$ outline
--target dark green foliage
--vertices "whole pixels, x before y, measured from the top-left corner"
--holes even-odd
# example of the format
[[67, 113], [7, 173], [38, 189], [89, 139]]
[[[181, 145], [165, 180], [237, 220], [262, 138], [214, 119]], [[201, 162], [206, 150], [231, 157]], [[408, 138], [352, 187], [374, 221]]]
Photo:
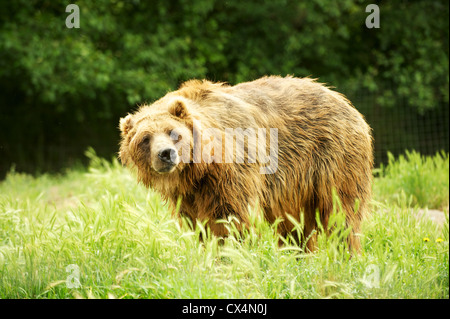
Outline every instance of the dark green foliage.
[[64, 165], [81, 156], [88, 145], [94, 146], [100, 155], [110, 154], [117, 150], [118, 134], [117, 127], [118, 119], [144, 102], [151, 102], [190, 78], [206, 78], [233, 83], [254, 79], [266, 74], [312, 76], [332, 85], [352, 98], [364, 89], [377, 98], [373, 103], [382, 108], [406, 105], [413, 112], [421, 114], [441, 106], [448, 107], [448, 19], [449, 1], [403, 1], [379, 2], [381, 28], [375, 29], [365, 28], [366, 6], [373, 1], [350, 0], [340, 1], [277, 1], [199, 0], [111, 1], [101, 0], [76, 2], [80, 9], [80, 29], [69, 29], [65, 27], [67, 1], [53, 0], [16, 0], [2, 2], [0, 15], [0, 177], [14, 162], [20, 170], [48, 169]]

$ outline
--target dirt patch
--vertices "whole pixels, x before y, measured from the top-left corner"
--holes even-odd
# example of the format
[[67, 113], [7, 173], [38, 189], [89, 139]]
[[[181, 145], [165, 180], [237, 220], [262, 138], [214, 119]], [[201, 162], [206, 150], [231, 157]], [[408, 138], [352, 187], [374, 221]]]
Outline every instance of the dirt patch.
[[47, 203], [51, 205], [54, 205], [57, 210], [72, 208], [76, 208], [79, 204], [79, 200], [70, 193], [68, 194], [62, 194], [57, 186], [53, 186], [48, 189], [47, 193], [48, 199], [47, 198]]
[[432, 221], [438, 225], [441, 226], [445, 223], [446, 219], [446, 215], [447, 217], [449, 213], [448, 207], [446, 211], [446, 212], [441, 211], [432, 209], [420, 209], [416, 211], [414, 209], [413, 212], [416, 216], [419, 219], [423, 219], [422, 218], [431, 220]]

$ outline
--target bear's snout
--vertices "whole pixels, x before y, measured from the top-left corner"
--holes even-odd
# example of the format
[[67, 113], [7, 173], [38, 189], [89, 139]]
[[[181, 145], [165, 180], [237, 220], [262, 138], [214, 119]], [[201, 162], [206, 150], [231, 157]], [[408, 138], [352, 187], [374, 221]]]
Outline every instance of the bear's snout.
[[178, 153], [176, 149], [172, 147], [167, 147], [158, 151], [157, 154], [158, 159], [155, 164], [155, 161], [153, 167], [158, 173], [168, 173], [173, 171], [175, 166], [180, 162], [179, 159]]
[[159, 159], [163, 162], [167, 164], [176, 165], [178, 161], [178, 157], [176, 149], [172, 148], [167, 148], [162, 150], [158, 153], [158, 155]]

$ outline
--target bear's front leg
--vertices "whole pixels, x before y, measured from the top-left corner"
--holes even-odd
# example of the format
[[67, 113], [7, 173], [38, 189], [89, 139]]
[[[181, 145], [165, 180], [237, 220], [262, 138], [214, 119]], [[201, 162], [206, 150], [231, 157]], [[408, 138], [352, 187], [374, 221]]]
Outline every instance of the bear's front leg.
[[190, 194], [185, 195], [182, 199], [180, 207], [178, 212], [180, 216], [190, 220], [194, 229], [197, 222], [206, 223], [206, 226], [214, 236], [225, 238], [229, 235], [229, 228], [234, 226], [227, 221], [232, 222], [240, 234], [243, 229], [248, 227], [248, 200], [239, 197], [239, 200], [229, 201], [228, 192], [226, 196], [222, 196], [216, 192], [206, 195], [207, 190], [203, 189], [200, 193]]
[[200, 198], [196, 201], [197, 213], [197, 219], [201, 222], [206, 222], [207, 227], [210, 229], [211, 233], [218, 237], [224, 238], [229, 235], [229, 230], [235, 227], [240, 234], [244, 228], [248, 227], [248, 208], [246, 200], [240, 203], [232, 202], [227, 202], [226, 199], [217, 194], [211, 198]]

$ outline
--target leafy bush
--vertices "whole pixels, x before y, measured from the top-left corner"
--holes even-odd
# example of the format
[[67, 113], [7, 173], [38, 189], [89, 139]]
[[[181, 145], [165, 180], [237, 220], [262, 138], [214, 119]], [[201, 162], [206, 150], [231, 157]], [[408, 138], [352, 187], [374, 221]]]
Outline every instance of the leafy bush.
[[6, 134], [0, 134], [0, 179], [14, 161], [19, 170], [45, 170], [81, 157], [85, 148], [91, 144], [103, 157], [116, 151], [118, 138], [117, 125], [119, 118], [142, 103], [151, 102], [190, 78], [206, 78], [234, 83], [254, 79], [267, 74], [306, 76], [316, 77], [350, 96], [365, 89], [375, 96], [377, 107], [392, 107], [405, 104], [417, 113], [436, 109], [441, 105], [448, 107], [448, 18], [449, 4], [447, 0], [388, 2], [380, 4], [381, 29], [367, 29], [364, 24], [367, 14], [364, 9], [371, 1], [351, 0], [332, 2], [325, 0], [303, 1], [248, 1], [234, 0], [160, 1], [83, 0], [77, 1], [80, 11], [80, 29], [65, 28], [67, 0], [18, 0], [5, 2], [0, 13], [0, 125]]

